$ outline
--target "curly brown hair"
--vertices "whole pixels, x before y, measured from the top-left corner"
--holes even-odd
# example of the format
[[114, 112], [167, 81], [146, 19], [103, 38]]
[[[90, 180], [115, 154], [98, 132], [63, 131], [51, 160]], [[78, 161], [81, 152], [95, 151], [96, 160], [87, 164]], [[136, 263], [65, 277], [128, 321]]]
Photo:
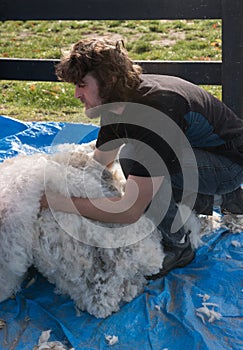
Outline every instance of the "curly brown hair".
[[115, 42], [105, 39], [84, 39], [76, 43], [69, 54], [61, 59], [60, 63], [56, 67], [56, 75], [60, 80], [76, 84], [79, 84], [87, 73], [90, 73], [98, 80], [100, 96], [104, 102], [129, 101], [134, 92], [135, 92], [141, 81], [140, 75], [142, 72], [142, 68], [138, 65], [134, 64], [129, 57], [122, 40]]

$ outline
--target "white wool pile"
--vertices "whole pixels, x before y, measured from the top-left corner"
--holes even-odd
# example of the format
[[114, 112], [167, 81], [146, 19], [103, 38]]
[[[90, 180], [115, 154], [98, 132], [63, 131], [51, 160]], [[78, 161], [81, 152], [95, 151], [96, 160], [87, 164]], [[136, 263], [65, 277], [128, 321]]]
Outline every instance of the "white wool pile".
[[[33, 350], [68, 350], [68, 348], [62, 343], [58, 341], [49, 341], [51, 330], [46, 330], [48, 331], [43, 331], [39, 339], [38, 344], [39, 345], [34, 346]], [[74, 348], [69, 349], [72, 350], [74, 350]]]
[[[129, 301], [141, 293], [146, 282], [145, 276], [157, 273], [162, 265], [164, 254], [160, 243], [161, 235], [157, 230], [153, 230], [153, 225], [146, 217], [120, 231], [118, 225], [107, 225], [98, 223], [77, 215], [58, 212], [52, 213], [49, 209], [40, 212], [39, 202], [45, 188], [65, 194], [83, 197], [98, 197], [102, 192], [107, 196], [118, 195], [119, 191], [113, 186], [113, 177], [107, 171], [101, 182], [100, 177], [102, 167], [87, 154], [84, 146], [67, 145], [58, 153], [51, 155], [37, 154], [29, 156], [20, 156], [7, 160], [0, 165], [0, 301], [5, 300], [18, 290], [28, 268], [33, 264], [50, 282], [55, 283], [57, 290], [70, 295], [80, 310], [86, 310], [97, 317], [105, 317], [118, 310], [121, 301]], [[92, 152], [92, 147], [87, 146], [88, 152]], [[126, 246], [127, 238], [130, 244]]]
[[185, 232], [190, 232], [189, 236], [190, 238], [191, 245], [193, 249], [196, 249], [202, 245], [203, 245], [203, 243], [201, 239], [202, 236], [206, 234], [206, 230], [204, 226], [202, 230], [201, 218], [195, 215], [195, 214], [190, 208], [183, 204], [183, 205], [179, 204], [178, 206], [182, 220], [182, 222], [185, 222], [184, 226], [185, 230]]
[[222, 219], [222, 224], [229, 230], [233, 233], [238, 233], [243, 232], [243, 215], [238, 215], [226, 214], [228, 215], [224, 215]]
[[198, 294], [198, 296], [202, 298], [202, 307], [196, 309], [196, 315], [201, 319], [204, 324], [206, 324], [206, 322], [212, 323], [213, 322], [216, 320], [220, 320], [222, 318], [222, 314], [220, 312], [216, 311], [215, 312], [215, 308], [219, 308], [219, 305], [215, 303], [209, 302], [208, 301], [210, 298], [211, 297], [207, 294], [201, 295], [203, 294]]
[[[216, 320], [220, 320], [222, 316], [220, 312], [215, 311], [215, 307], [219, 308], [218, 304], [204, 302], [202, 307], [196, 309], [196, 315], [202, 320], [205, 325], [207, 320], [207, 322], [211, 323], [215, 321]], [[207, 318], [205, 321], [205, 317], [207, 317]], [[210, 306], [211, 308], [211, 309], [209, 308]]]
[[213, 214], [215, 215], [210, 216], [200, 215], [199, 218], [201, 229], [200, 235], [207, 235], [220, 228], [224, 228], [234, 234], [241, 233], [243, 230], [243, 215], [239, 215], [231, 214], [229, 213], [224, 215], [220, 215], [216, 213]]

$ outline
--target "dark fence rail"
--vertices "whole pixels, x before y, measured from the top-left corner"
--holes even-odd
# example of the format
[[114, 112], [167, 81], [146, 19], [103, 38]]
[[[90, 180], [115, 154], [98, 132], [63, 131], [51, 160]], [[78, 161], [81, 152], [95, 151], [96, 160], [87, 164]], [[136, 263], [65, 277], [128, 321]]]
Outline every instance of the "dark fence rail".
[[[29, 0], [1, 0], [0, 11], [0, 20], [27, 20], [31, 19], [48, 20], [57, 20], [61, 19], [66, 20], [76, 19], [91, 20], [120, 20], [125, 19], [129, 20], [138, 19], [190, 19], [221, 18], [221, 0], [121, 0], [123, 1], [115, 0], [46, 0], [37, 1]], [[236, 0], [230, 0], [234, 3]]]
[[[242, 23], [243, 13], [243, 0], [124, 0], [44, 0], [36, 2], [32, 0], [1, 0], [0, 7], [0, 20], [96, 20], [175, 19], [222, 19], [223, 62], [147, 61], [138, 61], [146, 73], [166, 74], [179, 76], [197, 84], [222, 85], [223, 91], [223, 101], [243, 119], [243, 27]], [[17, 80], [56, 81], [54, 66], [59, 60], [8, 59], [0, 57], [0, 79]]]
[[[159, 74], [175, 75], [193, 81], [197, 84], [217, 85], [221, 85], [221, 63], [215, 61], [209, 62], [193, 61], [195, 62], [172, 61], [153, 61], [134, 61], [142, 66], [144, 73]], [[1, 79], [20, 80], [49, 81], [58, 81], [54, 71], [55, 65], [60, 61], [55, 59], [51, 60], [28, 59], [2, 58], [0, 61]]]

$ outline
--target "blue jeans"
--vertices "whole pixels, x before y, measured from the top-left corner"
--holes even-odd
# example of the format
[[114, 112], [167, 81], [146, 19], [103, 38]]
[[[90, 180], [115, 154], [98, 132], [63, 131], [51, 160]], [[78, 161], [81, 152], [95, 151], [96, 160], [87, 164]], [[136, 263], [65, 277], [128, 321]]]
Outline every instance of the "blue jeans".
[[[243, 166], [240, 165], [221, 155], [217, 155], [200, 149], [193, 149], [196, 160], [198, 174], [193, 172], [193, 160], [186, 157], [183, 163], [183, 167], [187, 167], [190, 171], [186, 173], [191, 177], [191, 181], [186, 182], [190, 184], [195, 176], [198, 176], [198, 189], [197, 194], [191, 191], [190, 186], [187, 188], [183, 188], [183, 177], [182, 173], [173, 174], [169, 180], [165, 178], [161, 187], [154, 199], [154, 211], [162, 211], [165, 207], [167, 212], [163, 214], [163, 220], [156, 225], [161, 232], [163, 237], [163, 241], [168, 245], [175, 245], [179, 243], [186, 234], [183, 225], [177, 232], [171, 233], [172, 224], [177, 214], [177, 219], [179, 222], [182, 218], [177, 213], [178, 208], [176, 203], [180, 202], [183, 189], [189, 199], [192, 195], [197, 199], [193, 208], [199, 213], [203, 208], [207, 208], [205, 214], [210, 214], [213, 208], [214, 196], [232, 192], [238, 188], [243, 182]], [[125, 177], [128, 177], [131, 168], [133, 164], [134, 154], [133, 146], [127, 143], [121, 150], [119, 157], [120, 163]], [[158, 217], [158, 213], [154, 213], [154, 217]], [[171, 193], [172, 187], [172, 197], [167, 193]], [[168, 206], [168, 198], [171, 199]]]
[[[217, 155], [200, 149], [194, 149], [194, 154], [196, 158], [197, 164], [199, 185], [198, 188], [198, 193], [208, 195], [223, 194], [231, 192], [238, 188], [243, 182], [243, 166], [240, 165], [221, 155]], [[172, 185], [176, 188], [183, 189], [183, 182], [182, 175], [183, 174], [179, 173], [171, 176]], [[192, 160], [186, 159], [184, 166], [191, 167]]]

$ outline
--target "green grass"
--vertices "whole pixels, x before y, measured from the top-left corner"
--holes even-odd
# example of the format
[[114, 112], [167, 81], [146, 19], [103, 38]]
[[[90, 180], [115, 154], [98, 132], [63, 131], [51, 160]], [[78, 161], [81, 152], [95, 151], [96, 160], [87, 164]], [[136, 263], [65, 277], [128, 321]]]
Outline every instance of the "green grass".
[[48, 120], [57, 121], [84, 122], [90, 121], [84, 116], [83, 107], [78, 100], [74, 98], [74, 86], [70, 84], [64, 83], [38, 82], [18, 82], [6, 81], [2, 83], [2, 95], [0, 99], [4, 102], [3, 103], [0, 113], [19, 119], [27, 121], [50, 121]]
[[[131, 58], [135, 60], [221, 60], [221, 22], [217, 20], [171, 21], [152, 20], [148, 21], [124, 21], [10, 21], [2, 22], [0, 28], [0, 57], [37, 58], [60, 58], [62, 53], [69, 50], [72, 44], [82, 38], [101, 37], [106, 37], [114, 39], [124, 39], [126, 46]], [[83, 106], [73, 97], [74, 89], [73, 85], [62, 83], [10, 81], [1, 81], [0, 86], [2, 93], [0, 97], [0, 114], [6, 115], [23, 120], [88, 122], [83, 112]], [[204, 87], [217, 97], [221, 99], [221, 87], [208, 86]]]

